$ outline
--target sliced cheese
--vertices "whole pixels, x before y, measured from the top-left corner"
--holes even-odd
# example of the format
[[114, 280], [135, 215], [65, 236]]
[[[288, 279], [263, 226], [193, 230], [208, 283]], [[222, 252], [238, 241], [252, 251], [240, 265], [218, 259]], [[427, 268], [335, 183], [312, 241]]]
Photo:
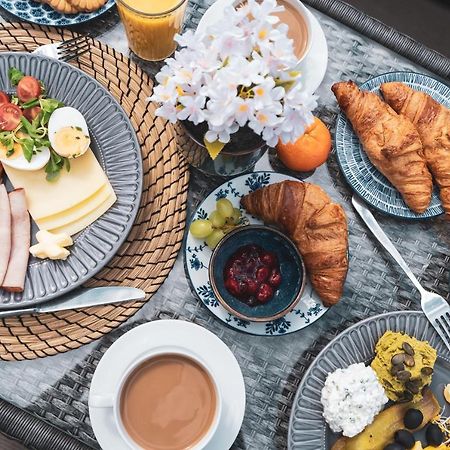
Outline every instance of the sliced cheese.
[[114, 192], [109, 182], [107, 182], [101, 188], [90, 197], [73, 207], [57, 214], [36, 220], [38, 227], [42, 230], [50, 230], [67, 225], [68, 224], [76, 221], [93, 211], [107, 200]]
[[96, 220], [108, 210], [115, 202], [117, 198], [113, 190], [112, 192], [105, 201], [89, 213], [73, 222], [67, 224], [63, 226], [48, 230], [54, 233], [66, 233], [71, 236], [81, 231]]
[[55, 215], [72, 208], [91, 197], [107, 183], [107, 177], [91, 150], [88, 150], [85, 154], [71, 161], [71, 168], [69, 173], [64, 168], [58, 179], [52, 182], [47, 181], [44, 169], [33, 171], [21, 171], [4, 165], [5, 171], [14, 188], [25, 188], [29, 212], [35, 221]]

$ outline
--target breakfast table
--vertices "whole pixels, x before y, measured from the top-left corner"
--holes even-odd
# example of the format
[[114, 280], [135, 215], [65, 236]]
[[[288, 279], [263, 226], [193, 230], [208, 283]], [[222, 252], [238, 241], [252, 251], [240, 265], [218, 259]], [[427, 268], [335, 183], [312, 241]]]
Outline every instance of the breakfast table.
[[[183, 246], [179, 252], [170, 274], [149, 301], [127, 320], [97, 334], [99, 338], [83, 345], [75, 345], [39, 358], [11, 358], [0, 362], [0, 431], [23, 444], [27, 449], [46, 450], [76, 450], [100, 448], [91, 426], [88, 405], [89, 388], [95, 369], [107, 349], [123, 334], [138, 325], [159, 319], [175, 319], [193, 322], [211, 331], [227, 344], [236, 357], [243, 372], [246, 390], [246, 409], [243, 425], [232, 449], [283, 449], [287, 447], [289, 419], [296, 391], [307, 368], [325, 345], [349, 325], [382, 312], [420, 309], [420, 298], [415, 288], [378, 244], [353, 209], [351, 203], [352, 192], [339, 170], [335, 155], [315, 171], [302, 174], [286, 171], [272, 149], [256, 166], [256, 170], [273, 170], [322, 185], [333, 200], [343, 204], [349, 223], [349, 271], [342, 300], [317, 321], [291, 335], [288, 329], [273, 336], [256, 336], [231, 328], [212, 315], [194, 293], [186, 275]], [[394, 71], [411, 71], [424, 73], [445, 81], [450, 77], [450, 60], [337, 0], [305, 0], [308, 6], [323, 28], [328, 44], [328, 67], [323, 81], [317, 91], [319, 108], [315, 113], [326, 123], [333, 135], [338, 107], [330, 89], [334, 82], [346, 79], [362, 82], [376, 75]], [[441, 217], [428, 221], [405, 221], [375, 212], [376, 218], [426, 289], [433, 290], [450, 301], [450, 235], [448, 226]], [[129, 53], [123, 27], [116, 12], [113, 8], [101, 17], [73, 28], [75, 32], [85, 33], [125, 55], [150, 75], [155, 75], [161, 63], [145, 63]], [[205, 175], [191, 167], [186, 213], [188, 220], [201, 200], [223, 182], [223, 178]], [[191, 0], [189, 4], [185, 21], [186, 27], [194, 28], [213, 0]], [[3, 8], [0, 12], [0, 23], [15, 20]], [[304, 320], [313, 322], [313, 313]]]

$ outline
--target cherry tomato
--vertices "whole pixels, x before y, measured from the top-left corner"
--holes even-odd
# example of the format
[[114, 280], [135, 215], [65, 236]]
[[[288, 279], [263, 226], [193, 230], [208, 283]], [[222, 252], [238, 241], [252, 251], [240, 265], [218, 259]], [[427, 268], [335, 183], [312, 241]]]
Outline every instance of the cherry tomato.
[[23, 114], [28, 121], [31, 122], [39, 115], [41, 111], [41, 107], [39, 106], [33, 106], [35, 107], [25, 109], [23, 110]]
[[9, 103], [10, 101], [9, 96], [5, 93], [1, 91], [0, 92], [0, 105], [5, 103]]
[[9, 103], [0, 105], [0, 130], [7, 131], [11, 131], [15, 129], [20, 122], [20, 118], [22, 115], [22, 110], [17, 106], [13, 104]]
[[41, 86], [38, 80], [31, 76], [24, 76], [19, 82], [17, 86], [17, 95], [20, 101], [25, 102], [38, 98], [41, 94]]

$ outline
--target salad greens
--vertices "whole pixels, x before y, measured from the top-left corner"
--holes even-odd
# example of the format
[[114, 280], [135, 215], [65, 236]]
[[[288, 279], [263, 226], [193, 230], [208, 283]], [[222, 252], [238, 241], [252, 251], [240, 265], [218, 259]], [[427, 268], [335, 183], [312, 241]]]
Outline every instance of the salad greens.
[[[42, 147], [48, 147], [50, 150], [50, 159], [45, 167], [46, 177], [47, 181], [52, 181], [56, 179], [63, 168], [70, 172], [70, 161], [66, 158], [59, 155], [52, 149], [48, 137], [48, 124], [51, 114], [58, 108], [65, 105], [56, 99], [45, 97], [45, 91], [41, 81], [42, 93], [38, 98], [25, 102], [21, 102], [15, 94], [11, 98], [11, 102], [24, 110], [36, 107], [40, 108], [39, 113], [31, 122], [24, 116], [20, 116], [20, 122], [14, 130], [0, 132], [0, 142], [7, 150], [7, 156], [12, 156], [14, 153], [14, 144], [19, 143], [22, 147], [25, 159], [30, 162], [34, 154], [40, 152]], [[11, 84], [15, 87], [25, 75], [17, 68], [11, 67], [8, 73]]]

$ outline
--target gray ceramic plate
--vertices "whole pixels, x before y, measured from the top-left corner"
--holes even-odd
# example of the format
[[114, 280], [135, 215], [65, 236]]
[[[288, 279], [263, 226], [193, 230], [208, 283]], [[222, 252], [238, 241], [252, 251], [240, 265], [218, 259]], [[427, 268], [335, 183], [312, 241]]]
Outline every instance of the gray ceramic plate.
[[[117, 251], [128, 235], [138, 210], [142, 186], [142, 162], [140, 148], [135, 133], [127, 116], [113, 96], [96, 81], [78, 69], [65, 63], [35, 55], [20, 53], [0, 53], [0, 90], [13, 91], [9, 83], [7, 72], [9, 67], [13, 66], [43, 81], [48, 91], [48, 96], [55, 98], [81, 111], [87, 122], [92, 140], [92, 148], [98, 160], [105, 171], [117, 196], [117, 202], [96, 221], [74, 237], [74, 244], [66, 261], [55, 261], [30, 258], [24, 292], [20, 294], [9, 294], [0, 289], [0, 309], [32, 305], [49, 300], [70, 291], [85, 282], [105, 266]], [[32, 240], [38, 228], [33, 223], [32, 232]], [[11, 185], [6, 181], [7, 190], [11, 190]]]
[[[423, 313], [412, 311], [395, 312], [379, 315], [360, 322], [349, 328], [338, 336], [325, 347], [316, 358], [303, 377], [294, 400], [290, 419], [288, 443], [288, 448], [294, 450], [329, 450], [339, 435], [331, 432], [324, 420], [322, 415], [323, 411], [320, 399], [326, 376], [331, 372], [339, 368], [345, 368], [351, 364], [360, 362], [369, 363], [374, 356], [374, 346], [383, 333], [388, 330], [403, 331], [421, 340], [427, 340], [437, 350], [438, 356], [435, 366], [435, 370], [431, 387], [441, 405], [445, 405], [442, 392], [444, 385], [449, 384], [450, 362], [450, 353], [430, 324]], [[447, 405], [444, 415], [449, 415], [450, 409]]]

